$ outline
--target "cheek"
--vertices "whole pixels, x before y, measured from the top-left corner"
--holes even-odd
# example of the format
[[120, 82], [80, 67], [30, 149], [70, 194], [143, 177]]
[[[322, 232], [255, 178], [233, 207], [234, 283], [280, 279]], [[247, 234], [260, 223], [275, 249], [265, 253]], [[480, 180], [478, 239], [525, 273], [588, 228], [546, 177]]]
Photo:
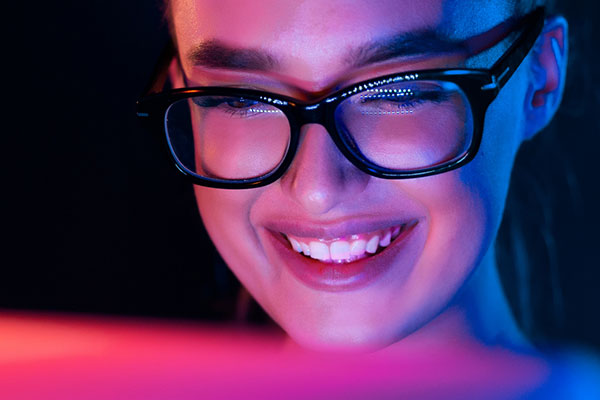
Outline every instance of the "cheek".
[[413, 277], [416, 292], [415, 297], [420, 298], [424, 305], [423, 309], [440, 307], [452, 297], [466, 281], [469, 276], [482, 259], [491, 243], [495, 229], [496, 221], [500, 218], [493, 212], [495, 199], [478, 175], [477, 171], [464, 168], [454, 172], [427, 179], [413, 193], [422, 199], [429, 212], [429, 229], [424, 252]]
[[502, 217], [516, 145], [515, 133], [518, 126], [518, 117], [508, 122], [501, 112], [507, 104], [500, 101], [495, 107], [491, 107], [480, 152], [471, 163], [457, 170], [444, 174], [403, 183], [403, 190], [422, 203], [428, 211], [428, 232], [423, 254], [413, 275], [406, 286], [409, 300], [401, 306], [406, 307], [412, 327], [419, 327], [442, 309], [468, 280], [470, 276], [491, 247]]
[[225, 179], [244, 179], [260, 176], [276, 168], [284, 157], [289, 145], [290, 137], [290, 128], [286, 117], [275, 108], [260, 104], [255, 106], [256, 113], [264, 111], [264, 115], [245, 116], [232, 114], [236, 113], [252, 112], [244, 109], [238, 110], [230, 108], [226, 103], [212, 108], [192, 106], [192, 122], [194, 134], [195, 162], [199, 172], [210, 176]]

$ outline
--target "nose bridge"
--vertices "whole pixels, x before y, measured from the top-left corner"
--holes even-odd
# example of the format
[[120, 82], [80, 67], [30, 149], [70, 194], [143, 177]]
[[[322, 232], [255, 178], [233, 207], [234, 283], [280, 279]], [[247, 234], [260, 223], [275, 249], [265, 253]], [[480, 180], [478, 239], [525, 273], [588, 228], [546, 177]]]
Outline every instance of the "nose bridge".
[[348, 168], [347, 161], [334, 142], [329, 131], [325, 125], [319, 122], [309, 122], [301, 126], [300, 131], [300, 142], [298, 151], [296, 157], [298, 163], [303, 163], [308, 160], [312, 163], [316, 163], [314, 168], [318, 169], [327, 168], [327, 171], [331, 172], [334, 170]]
[[[301, 142], [306, 135], [306, 128], [310, 125], [319, 125], [323, 132], [325, 134], [331, 138], [330, 142], [333, 146], [339, 155], [343, 154], [338, 147], [337, 141], [334, 137], [336, 136], [335, 127], [329, 119], [328, 117], [333, 111], [326, 102], [320, 102], [315, 104], [303, 106], [297, 110], [296, 119], [299, 125], [299, 129], [301, 133]], [[309, 129], [317, 129], [313, 127]]]
[[319, 122], [308, 122], [308, 117], [305, 124], [300, 127], [300, 143], [294, 160], [290, 168], [282, 178], [281, 183], [284, 190], [307, 212], [313, 215], [325, 214], [342, 202], [364, 189], [369, 177], [351, 164], [339, 150], [324, 125]]
[[316, 123], [325, 126], [325, 107], [323, 103], [318, 103], [311, 105], [303, 106], [298, 110], [299, 116], [298, 120], [299, 120], [301, 125], [312, 123]]

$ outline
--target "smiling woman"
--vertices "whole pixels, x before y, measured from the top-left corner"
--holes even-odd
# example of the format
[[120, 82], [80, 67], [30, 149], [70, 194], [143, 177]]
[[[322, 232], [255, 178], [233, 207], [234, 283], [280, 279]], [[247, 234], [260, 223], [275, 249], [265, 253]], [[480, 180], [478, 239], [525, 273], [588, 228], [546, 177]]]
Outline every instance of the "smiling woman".
[[[174, 0], [167, 6], [174, 45], [148, 94], [139, 102], [138, 114], [165, 135], [174, 163], [192, 180], [201, 217], [220, 254], [251, 295], [297, 344], [315, 349], [364, 351], [410, 348], [418, 343], [448, 343], [455, 340], [475, 345], [488, 344], [532, 350], [531, 344], [518, 328], [502, 290], [496, 265], [494, 245], [502, 217], [515, 155], [523, 142], [540, 132], [554, 116], [562, 97], [567, 63], [567, 23], [563, 17], [550, 15], [542, 4], [496, 0], [478, 3], [460, 0], [392, 1], [262, 1], [249, 4], [233, 1]], [[159, 93], [167, 73], [175, 89]]]

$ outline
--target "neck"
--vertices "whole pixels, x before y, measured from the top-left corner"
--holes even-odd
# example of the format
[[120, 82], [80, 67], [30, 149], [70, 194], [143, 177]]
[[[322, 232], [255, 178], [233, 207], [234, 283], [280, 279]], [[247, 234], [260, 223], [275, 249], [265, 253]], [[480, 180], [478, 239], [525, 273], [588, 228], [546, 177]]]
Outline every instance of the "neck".
[[433, 344], [446, 345], [450, 343], [459, 343], [477, 345], [502, 346], [512, 348], [529, 349], [531, 346], [518, 327], [503, 291], [496, 265], [494, 246], [492, 246], [465, 286], [445, 310], [425, 326], [397, 344], [404, 348], [409, 348], [421, 344]]

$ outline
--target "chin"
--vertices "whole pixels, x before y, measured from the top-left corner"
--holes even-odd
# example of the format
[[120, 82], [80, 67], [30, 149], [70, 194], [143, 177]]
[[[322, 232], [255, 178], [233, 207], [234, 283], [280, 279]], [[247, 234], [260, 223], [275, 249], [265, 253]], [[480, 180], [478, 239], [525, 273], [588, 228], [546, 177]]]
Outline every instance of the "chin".
[[383, 337], [380, 335], [370, 335], [360, 330], [354, 331], [340, 331], [334, 328], [330, 330], [325, 329], [316, 335], [313, 331], [307, 334], [304, 333], [290, 334], [290, 338], [303, 348], [321, 352], [367, 353], [375, 352], [384, 349], [402, 338], [395, 338]]
[[277, 321], [293, 341], [301, 347], [311, 350], [322, 352], [335, 352], [366, 353], [375, 352], [383, 349], [403, 339], [402, 331], [396, 324], [392, 327], [382, 326], [377, 326], [361, 321], [357, 318], [353, 321], [345, 324], [335, 323], [329, 321], [323, 322], [301, 321], [297, 319]]

